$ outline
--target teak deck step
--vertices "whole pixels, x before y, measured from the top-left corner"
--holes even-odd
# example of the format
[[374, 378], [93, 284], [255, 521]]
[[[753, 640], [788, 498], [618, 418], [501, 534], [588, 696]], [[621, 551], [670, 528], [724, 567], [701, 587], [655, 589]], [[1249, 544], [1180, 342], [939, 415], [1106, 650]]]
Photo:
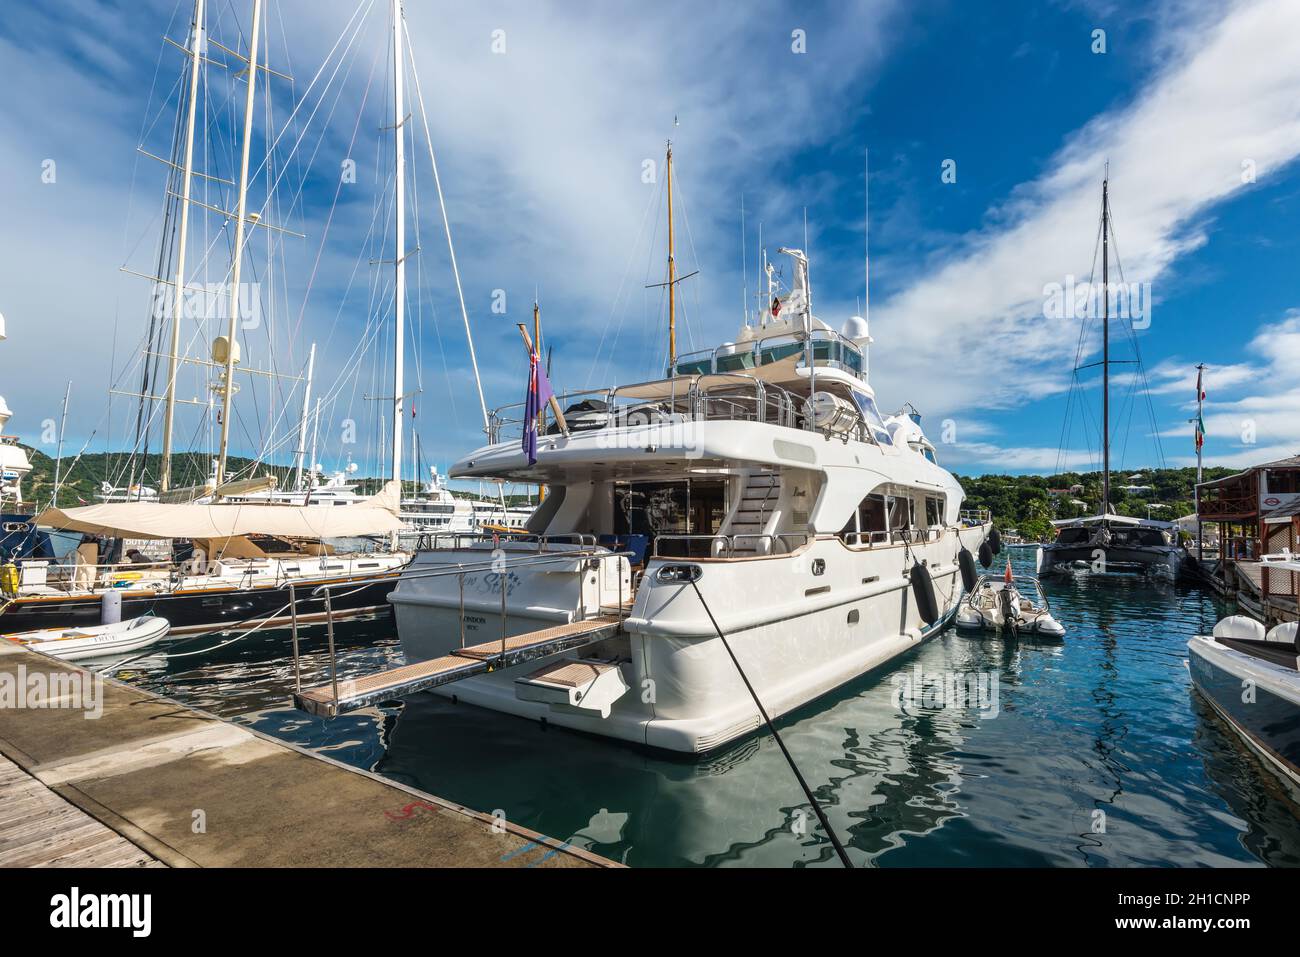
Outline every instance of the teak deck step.
[[336, 701], [332, 683], [305, 690], [294, 695], [295, 708], [320, 716], [329, 717], [371, 706], [385, 700], [412, 694], [463, 679], [597, 642], [616, 634], [621, 626], [621, 616], [603, 614], [597, 617], [558, 625], [509, 637], [503, 642], [499, 639], [456, 650], [449, 655], [339, 682]]

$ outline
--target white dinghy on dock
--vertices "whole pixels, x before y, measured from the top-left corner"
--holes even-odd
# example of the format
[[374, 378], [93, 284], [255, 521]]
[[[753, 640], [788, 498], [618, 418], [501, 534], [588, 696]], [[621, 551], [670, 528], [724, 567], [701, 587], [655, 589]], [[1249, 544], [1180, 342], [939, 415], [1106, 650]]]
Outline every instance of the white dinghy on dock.
[[150, 615], [145, 615], [123, 621], [80, 628], [59, 628], [4, 634], [5, 639], [23, 645], [26, 649], [43, 653], [69, 661], [131, 652], [152, 646], [167, 635], [170, 625], [166, 619]]

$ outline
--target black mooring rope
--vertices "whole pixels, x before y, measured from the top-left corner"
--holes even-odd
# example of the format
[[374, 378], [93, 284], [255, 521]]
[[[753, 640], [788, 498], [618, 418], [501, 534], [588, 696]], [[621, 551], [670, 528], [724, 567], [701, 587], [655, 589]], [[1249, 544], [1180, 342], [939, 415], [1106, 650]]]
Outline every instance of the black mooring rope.
[[774, 725], [731, 647], [699, 590], [697, 583], [692, 580], [691, 584], [717, 634], [720, 639], [757, 707], [767, 727], [785, 758], [844, 867], [852, 870], [854, 866], [844, 848]]

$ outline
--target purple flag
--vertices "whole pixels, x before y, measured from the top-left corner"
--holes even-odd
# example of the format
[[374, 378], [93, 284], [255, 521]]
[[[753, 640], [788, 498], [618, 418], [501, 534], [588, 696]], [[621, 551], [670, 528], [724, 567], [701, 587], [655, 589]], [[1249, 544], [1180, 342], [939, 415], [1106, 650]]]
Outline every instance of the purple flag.
[[528, 387], [525, 404], [525, 428], [522, 445], [530, 466], [536, 463], [536, 455], [538, 434], [537, 427], [539, 415], [554, 394], [545, 371], [542, 368], [535, 348], [530, 355], [530, 369]]

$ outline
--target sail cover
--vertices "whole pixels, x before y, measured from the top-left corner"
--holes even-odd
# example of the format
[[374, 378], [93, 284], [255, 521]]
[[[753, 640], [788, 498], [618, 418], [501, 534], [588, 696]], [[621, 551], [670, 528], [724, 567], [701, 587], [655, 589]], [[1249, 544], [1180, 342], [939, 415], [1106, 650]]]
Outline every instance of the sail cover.
[[396, 481], [389, 481], [378, 495], [352, 505], [206, 504], [110, 503], [74, 508], [48, 508], [36, 518], [37, 525], [56, 529], [131, 538], [220, 540], [238, 536], [259, 534], [308, 539], [342, 538], [391, 532], [403, 528], [397, 514], [400, 497]]

